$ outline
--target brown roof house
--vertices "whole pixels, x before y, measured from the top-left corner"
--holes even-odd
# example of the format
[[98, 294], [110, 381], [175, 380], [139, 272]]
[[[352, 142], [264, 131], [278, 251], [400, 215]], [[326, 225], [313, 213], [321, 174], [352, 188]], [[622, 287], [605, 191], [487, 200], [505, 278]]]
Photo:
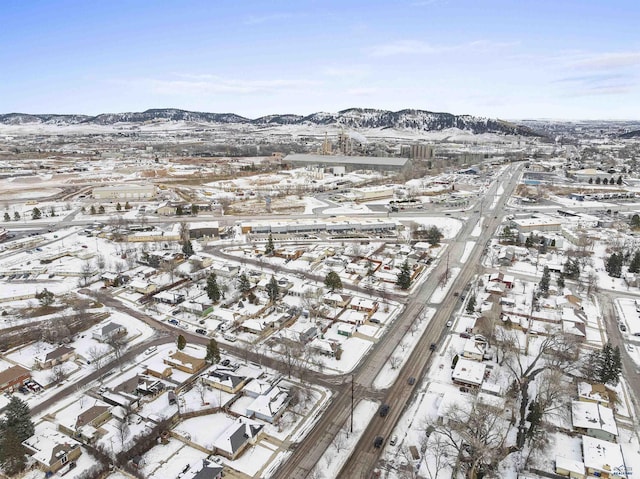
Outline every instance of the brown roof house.
[[16, 365], [0, 372], [0, 392], [8, 391], [11, 392], [23, 385], [27, 380], [31, 378], [30, 371], [23, 367], [18, 365]]
[[172, 367], [187, 373], [194, 374], [203, 369], [206, 365], [206, 361], [203, 359], [193, 357], [181, 351], [169, 352], [168, 357], [163, 359], [164, 363]]
[[65, 466], [74, 461], [81, 455], [81, 450], [80, 443], [61, 433], [52, 429], [39, 432], [29, 438], [22, 443], [27, 449], [43, 471], [48, 475], [54, 474]]
[[56, 365], [75, 358], [75, 350], [74, 348], [63, 345], [46, 354], [35, 356], [34, 361], [37, 368], [44, 369], [49, 369]]
[[83, 442], [91, 444], [97, 440], [99, 436], [99, 428], [111, 418], [111, 406], [101, 401], [88, 398], [82, 398], [81, 400], [66, 408], [60, 416], [59, 425], [60, 431]]

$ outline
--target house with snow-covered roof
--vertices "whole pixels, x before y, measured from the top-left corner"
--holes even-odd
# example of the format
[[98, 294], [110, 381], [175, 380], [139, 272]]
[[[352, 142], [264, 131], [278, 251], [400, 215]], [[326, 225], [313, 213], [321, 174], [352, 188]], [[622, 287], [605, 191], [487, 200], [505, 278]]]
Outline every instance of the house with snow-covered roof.
[[178, 474], [177, 479], [221, 479], [223, 472], [223, 466], [207, 459], [201, 459], [194, 463], [192, 463], [182, 472]]
[[267, 392], [256, 397], [252, 403], [247, 407], [246, 411], [247, 417], [260, 419], [273, 424], [284, 412], [290, 400], [289, 390], [276, 386]]
[[597, 403], [580, 401], [572, 401], [572, 424], [574, 429], [581, 433], [599, 439], [610, 441], [615, 441], [618, 435], [618, 431], [614, 416], [613, 410]]
[[606, 479], [620, 476], [619, 472], [623, 470], [625, 465], [620, 445], [588, 436], [582, 436], [583, 461], [588, 475]]
[[24, 441], [22, 443], [42, 470], [49, 476], [55, 473], [71, 462], [75, 461], [82, 453], [80, 443], [56, 430], [52, 429], [38, 432]]
[[214, 453], [221, 455], [231, 460], [238, 458], [247, 447], [257, 442], [263, 431], [263, 425], [253, 420], [242, 417], [239, 417], [231, 424], [213, 441]]
[[108, 323], [100, 327], [93, 331], [92, 335], [93, 339], [103, 342], [109, 341], [111, 339], [117, 336], [126, 334], [126, 328], [120, 324], [112, 322], [108, 322]]
[[202, 380], [216, 389], [222, 390], [228, 393], [234, 394], [240, 391], [251, 378], [241, 374], [236, 373], [235, 369], [221, 366], [217, 366], [212, 370], [202, 376]]

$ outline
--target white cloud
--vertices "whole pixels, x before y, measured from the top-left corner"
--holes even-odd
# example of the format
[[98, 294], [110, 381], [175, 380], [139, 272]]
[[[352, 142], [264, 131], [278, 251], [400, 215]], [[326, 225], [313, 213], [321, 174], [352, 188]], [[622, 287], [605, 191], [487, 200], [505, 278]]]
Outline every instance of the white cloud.
[[406, 54], [422, 55], [437, 54], [454, 51], [487, 51], [511, 47], [519, 44], [519, 42], [498, 42], [487, 40], [478, 40], [456, 45], [434, 45], [423, 41], [413, 40], [401, 40], [376, 46], [369, 50], [369, 54], [374, 57], [385, 57]]
[[616, 68], [640, 65], [640, 52], [613, 52], [589, 55], [585, 55], [581, 58], [575, 59], [572, 63], [572, 67], [587, 69], [605, 69]]

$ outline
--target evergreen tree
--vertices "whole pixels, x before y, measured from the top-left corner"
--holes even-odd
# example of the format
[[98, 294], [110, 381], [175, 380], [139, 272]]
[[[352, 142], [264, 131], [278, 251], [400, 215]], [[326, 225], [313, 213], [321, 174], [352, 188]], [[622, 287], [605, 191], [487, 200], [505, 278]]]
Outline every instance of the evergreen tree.
[[194, 254], [194, 252], [192, 244], [190, 240], [188, 240], [183, 243], [182, 248], [182, 252], [188, 257]]
[[471, 295], [468, 300], [466, 308], [466, 312], [470, 314], [474, 312], [476, 304], [476, 300], [475, 295]]
[[589, 179], [588, 183], [591, 184], [593, 184], [593, 178], [589, 178]]
[[40, 292], [36, 292], [35, 297], [35, 298], [39, 300], [40, 304], [43, 306], [48, 306], [52, 304], [54, 300], [54, 293], [53, 293], [45, 288]]
[[608, 342], [601, 350], [591, 352], [583, 368], [583, 373], [590, 379], [605, 384], [617, 385], [622, 369], [622, 365], [619, 347], [612, 347]]
[[239, 275], [238, 280], [238, 289], [244, 294], [248, 293], [249, 292], [251, 288], [251, 284], [245, 272], [244, 272]]
[[42, 213], [40, 209], [36, 207], [34, 207], [32, 211], [32, 219], [36, 220], [41, 218], [42, 217]]
[[98, 209], [98, 213], [100, 214], [104, 214], [105, 212], [105, 207], [102, 205], [100, 205]]
[[179, 335], [177, 339], [177, 349], [181, 351], [185, 348], [187, 342], [184, 336], [183, 335]]
[[220, 360], [220, 353], [217, 341], [212, 338], [207, 345], [206, 352], [205, 361], [212, 363], [218, 363]]
[[207, 278], [206, 291], [207, 295], [214, 303], [220, 301], [221, 293], [217, 282], [217, 278], [215, 273], [211, 273]]
[[606, 178], [604, 178], [602, 182], [603, 185], [607, 185], [609, 182], [610, 181]]
[[0, 464], [8, 474], [14, 475], [24, 469], [26, 462], [26, 448], [22, 447], [22, 442], [32, 436], [35, 431], [34, 425], [30, 417], [30, 411], [28, 405], [16, 396], [12, 396], [8, 404], [5, 409], [5, 417], [0, 420]]
[[14, 221], [19, 221], [21, 217], [21, 216], [18, 211], [15, 211], [14, 214]]
[[198, 214], [199, 209], [197, 204], [192, 204], [191, 207], [191, 214], [195, 216], [196, 215]]
[[622, 268], [623, 258], [621, 253], [614, 253], [606, 260], [605, 268], [610, 277], [620, 278], [622, 273]]
[[543, 272], [541, 280], [538, 287], [540, 294], [544, 297], [548, 297], [549, 293], [550, 279], [550, 274], [549, 270], [547, 266], [545, 266], [543, 270]]
[[124, 210], [130, 210], [132, 208], [128, 201], [125, 204], [124, 208], [126, 209]]
[[94, 205], [91, 205], [90, 209], [90, 213], [91, 215], [95, 215], [96, 213], [96, 209]]
[[277, 299], [279, 295], [279, 286], [274, 276], [272, 276], [269, 282], [266, 287], [266, 290], [269, 298], [271, 302], [275, 302]]
[[406, 259], [401, 266], [400, 272], [397, 276], [397, 280], [396, 282], [397, 286], [404, 290], [408, 290], [411, 285], [411, 272], [410, 267]]
[[557, 280], [557, 286], [559, 290], [560, 291], [562, 291], [565, 287], [565, 283], [564, 276], [563, 274], [559, 274]]
[[4, 215], [4, 221], [7, 222], [11, 220], [11, 218], [8, 212], [5, 212]]
[[580, 267], [578, 261], [575, 259], [567, 259], [564, 265], [563, 272], [566, 277], [573, 280], [578, 279], [580, 275]]
[[442, 238], [443, 236], [442, 231], [441, 233], [440, 229], [435, 226], [430, 226], [426, 232], [426, 236], [427, 242], [433, 246], [437, 246]]
[[267, 255], [271, 255], [275, 252], [275, 247], [273, 241], [273, 240], [271, 232], [268, 237], [267, 243], [265, 247], [265, 254]]
[[326, 276], [324, 282], [325, 286], [330, 289], [331, 293], [337, 289], [342, 289], [342, 284], [341, 279], [337, 273], [331, 270]]
[[55, 217], [56, 215], [56, 211], [54, 206], [51, 206], [49, 212], [49, 213], [51, 217]]
[[118, 202], [116, 206], [116, 210], [119, 211], [123, 210], [122, 209], [122, 207], [120, 203]]
[[600, 177], [597, 177], [595, 181], [596, 184], [599, 185], [600, 185], [602, 180], [601, 181]]
[[623, 176], [619, 176], [616, 183], [618, 184], [616, 185], [622, 185], [623, 182], [622, 177]]
[[629, 272], [632, 273], [636, 273], [640, 272], [640, 251], [636, 251], [634, 254], [629, 266]]
[[177, 205], [176, 208], [176, 215], [180, 216], [183, 215], [183, 209], [181, 205]]
[[637, 229], [640, 228], [640, 215], [636, 214], [634, 214], [631, 219], [631, 223], [630, 221], [631, 226], [633, 229]]

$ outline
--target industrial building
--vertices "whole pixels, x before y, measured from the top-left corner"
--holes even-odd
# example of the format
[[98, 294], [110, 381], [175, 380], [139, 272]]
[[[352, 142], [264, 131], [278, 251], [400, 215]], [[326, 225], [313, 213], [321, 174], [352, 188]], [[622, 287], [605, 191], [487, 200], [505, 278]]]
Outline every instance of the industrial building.
[[345, 167], [346, 171], [363, 170], [369, 170], [399, 172], [409, 169], [411, 166], [411, 160], [407, 158], [393, 157], [350, 156], [336, 155], [302, 154], [292, 154], [287, 156], [283, 159], [283, 163], [295, 168], [304, 167], [320, 167], [324, 168], [340, 166]]
[[95, 199], [112, 200], [142, 200], [154, 198], [156, 194], [156, 189], [154, 185], [150, 184], [140, 185], [142, 184], [123, 184], [117, 185], [94, 188], [92, 194]]

